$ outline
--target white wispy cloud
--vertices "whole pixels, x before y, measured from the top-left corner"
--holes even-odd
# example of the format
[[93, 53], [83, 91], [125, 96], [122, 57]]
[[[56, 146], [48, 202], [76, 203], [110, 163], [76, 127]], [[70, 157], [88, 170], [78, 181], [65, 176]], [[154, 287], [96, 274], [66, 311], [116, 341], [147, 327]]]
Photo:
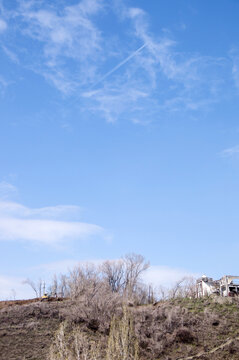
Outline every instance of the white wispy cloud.
[[[75, 96], [71, 104], [78, 106], [84, 114], [97, 114], [111, 123], [119, 119], [127, 119], [136, 124], [146, 124], [168, 114], [187, 112], [196, 112], [207, 109], [219, 99], [223, 90], [224, 80], [219, 74], [226, 68], [225, 59], [211, 57], [193, 53], [187, 53], [178, 50], [178, 43], [170, 32], [162, 31], [156, 34], [152, 33], [149, 15], [142, 8], [130, 8], [122, 1], [109, 3], [105, 0], [87, 0], [79, 1], [74, 5], [70, 5], [64, 0], [61, 7], [51, 4], [45, 0], [38, 2], [23, 0], [12, 16], [8, 15], [9, 21], [13, 19], [18, 21], [17, 28], [32, 49], [31, 54], [24, 58], [24, 65], [41, 75], [63, 94]], [[102, 26], [104, 17], [114, 17], [114, 21], [120, 21], [119, 34]], [[21, 61], [21, 55], [5, 44], [3, 49], [12, 61]], [[233, 72], [235, 79], [237, 75], [237, 68], [235, 64]]]
[[32, 289], [28, 286], [27, 286], [23, 283], [25, 279], [22, 277], [1, 275], [0, 273], [0, 300], [9, 300], [22, 299], [26, 299], [33, 298], [35, 295]]
[[21, 240], [33, 242], [37, 242], [47, 244], [55, 244], [78, 239], [84, 239], [94, 235], [102, 236], [104, 230], [99, 226], [83, 222], [67, 220], [79, 214], [79, 208], [75, 206], [54, 206], [35, 209], [29, 208], [18, 203], [2, 201], [0, 203], [0, 241]]
[[86, 106], [96, 113], [100, 114], [110, 122], [120, 119], [129, 119], [136, 124], [145, 124], [169, 113], [187, 111], [199, 111], [207, 108], [217, 100], [222, 86], [222, 80], [218, 75], [217, 70], [224, 66], [224, 59], [215, 58], [176, 51], [178, 43], [162, 33], [161, 36], [151, 34], [149, 17], [141, 8], [128, 8], [121, 3], [119, 13], [129, 27], [133, 29], [134, 36], [131, 40], [135, 43], [139, 42], [145, 44], [139, 48], [140, 51], [132, 52], [128, 55], [121, 62], [106, 73], [96, 84], [98, 89], [86, 91], [82, 94], [88, 101]]
[[[67, 205], [47, 206], [49, 207], [37, 208], [33, 209], [25, 206], [21, 204], [15, 202], [5, 201], [0, 201], [0, 216], [13, 216], [21, 218], [32, 218], [36, 217], [38, 218], [57, 219], [68, 216], [66, 217], [70, 218], [79, 216], [81, 212], [81, 208], [79, 206]], [[14, 186], [10, 187], [13, 185], [6, 183], [2, 183], [3, 188], [11, 191], [16, 191]], [[1, 190], [1, 185], [0, 188]]]
[[7, 25], [6, 21], [0, 18], [0, 33], [2, 33], [7, 29]]
[[[135, 120], [139, 116], [139, 120], [145, 121], [146, 120], [141, 118], [144, 117], [146, 109], [148, 109], [148, 116], [150, 116], [150, 113], [155, 110], [155, 107], [157, 107], [153, 99], [150, 98], [146, 88], [142, 86], [138, 87], [133, 86], [135, 82], [131, 79], [130, 79], [124, 83], [124, 79], [118, 79], [118, 86], [109, 84], [105, 84], [104, 87], [98, 90], [86, 92], [81, 95], [90, 102], [86, 101], [86, 105], [92, 112], [99, 113], [109, 122], [116, 122], [119, 118], [132, 119], [132, 115]], [[151, 104], [151, 111], [149, 108]], [[132, 86], [129, 84], [132, 83]]]
[[225, 149], [221, 152], [221, 156], [224, 157], [231, 157], [239, 154], [239, 145], [236, 145], [236, 146], [229, 148]]
[[3, 45], [1, 46], [3, 51], [8, 57], [11, 61], [18, 64], [19, 62], [18, 56], [11, 50], [7, 47], [7, 46]]
[[72, 259], [66, 259], [62, 260], [38, 265], [30, 269], [32, 272], [36, 271], [42, 274], [41, 276], [44, 276], [44, 280], [46, 275], [49, 280], [55, 274], [57, 275], [62, 274], [66, 274], [76, 266], [79, 264], [79, 261]]
[[96, 266], [100, 265], [106, 260], [102, 259], [90, 259], [82, 261], [82, 260], [68, 259], [66, 259], [53, 262], [38, 265], [28, 270], [34, 273], [38, 272], [38, 274], [40, 273], [42, 277], [48, 281], [52, 280], [52, 275], [67, 274], [76, 267], [80, 265], [84, 266], [88, 264], [92, 264]]
[[157, 287], [162, 286], [168, 288], [172, 287], [176, 282], [186, 277], [191, 277], [196, 278], [200, 275], [183, 269], [182, 269], [165, 266], [153, 265], [155, 266], [150, 266], [150, 267], [144, 275], [143, 280], [147, 283], [151, 284], [157, 288]]
[[4, 76], [0, 74], [0, 92], [2, 95], [8, 86], [9, 86], [10, 82], [6, 80]]
[[1, 181], [0, 184], [0, 199], [5, 199], [10, 197], [11, 196], [15, 195], [17, 192], [17, 188], [13, 185], [5, 181]]
[[230, 54], [230, 55], [232, 62], [232, 76], [236, 87], [239, 88], [239, 53], [238, 49], [234, 48], [235, 49], [231, 49]]
[[[93, 24], [91, 17], [96, 15], [103, 7], [103, 2], [98, 0], [83, 0], [75, 5], [62, 7], [60, 10], [49, 5], [44, 1], [39, 4], [27, 1], [23, 1], [18, 11], [18, 15], [23, 21], [22, 33], [43, 45], [43, 55], [37, 65], [33, 65], [33, 69], [41, 74], [63, 93], [69, 93], [77, 88], [78, 82], [82, 85], [91, 81], [95, 78], [95, 60], [100, 61], [101, 43], [102, 39], [100, 30]], [[72, 58], [75, 62], [75, 71], [67, 69], [66, 62]]]
[[[224, 59], [220, 58], [214, 58], [198, 54], [186, 53], [177, 51], [177, 42], [173, 40], [167, 35], [156, 36], [151, 34], [149, 29], [150, 25], [147, 14], [142, 9], [134, 8], [125, 9], [125, 16], [130, 18], [135, 32], [135, 36], [147, 44], [147, 48], [148, 52], [144, 52], [141, 57], [137, 57], [140, 66], [144, 69], [151, 81], [152, 88], [155, 87], [160, 88], [159, 82], [166, 78], [169, 81], [167, 86], [170, 90], [170, 84], [173, 86], [175, 91], [170, 94], [169, 90], [167, 101], [173, 101], [176, 97], [178, 102], [183, 100], [186, 104], [190, 101], [201, 101], [206, 99], [209, 92], [212, 98], [215, 85], [218, 84], [218, 79], [214, 72], [210, 73], [209, 69], [217, 68], [223, 65]], [[204, 93], [200, 99], [200, 91], [203, 87]], [[207, 96], [205, 93], [206, 88], [208, 88]], [[195, 92], [199, 93], [197, 98]]]
[[102, 229], [98, 226], [86, 223], [74, 222], [70, 222], [47, 220], [34, 220], [22, 219], [4, 218], [0, 218], [0, 240], [21, 240], [39, 242], [47, 244], [52, 244], [69, 240], [76, 239], [80, 239], [85, 238], [91, 235], [96, 235], [100, 233]]

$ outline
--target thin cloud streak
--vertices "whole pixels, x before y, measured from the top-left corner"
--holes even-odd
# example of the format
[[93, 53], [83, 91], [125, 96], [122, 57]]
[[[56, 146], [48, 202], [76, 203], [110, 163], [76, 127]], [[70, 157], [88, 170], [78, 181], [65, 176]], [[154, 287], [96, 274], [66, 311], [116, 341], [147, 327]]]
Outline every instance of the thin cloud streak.
[[17, 64], [19, 64], [19, 60], [16, 54], [10, 50], [10, 49], [3, 45], [2, 44], [2, 49], [3, 51], [9, 59], [13, 62]]
[[117, 65], [111, 70], [105, 74], [102, 78], [93, 85], [92, 88], [96, 87], [98, 84], [102, 82], [112, 74], [125, 64], [134, 57], [140, 52], [148, 45], [146, 43], [144, 44], [131, 54], [125, 59]]
[[239, 154], [239, 145], [236, 145], [236, 146], [226, 149], [221, 152], [221, 156], [224, 157], [232, 157]]
[[0, 33], [6, 32], [5, 31], [7, 28], [7, 23], [2, 19], [0, 19]]
[[[40, 208], [36, 208], [32, 209], [16, 202], [6, 201], [0, 201], [0, 216], [8, 217], [29, 218], [36, 218], [55, 219], [53, 220], [60, 219], [64, 219], [67, 217], [78, 217], [81, 213], [81, 209], [79, 206], [67, 205], [63, 205], [51, 206]], [[11, 184], [7, 184], [7, 190], [16, 191], [14, 187], [12, 189]], [[0, 188], [1, 190], [1, 185]]]
[[233, 48], [229, 53], [232, 61], [232, 77], [234, 81], [235, 86], [239, 89], [239, 52], [237, 48]]
[[[150, 29], [151, 25], [149, 15], [143, 9], [126, 7], [123, 0], [117, 10], [115, 6], [108, 6], [105, 0], [82, 0], [71, 6], [64, 1], [60, 10], [55, 6], [49, 6], [48, 1], [35, 2], [23, 0], [15, 11], [12, 17], [8, 13], [8, 22], [18, 21], [17, 27], [22, 36], [32, 45], [33, 53], [22, 60], [23, 52], [3, 44], [3, 50], [11, 60], [22, 64], [41, 76], [66, 97], [74, 95], [73, 103], [76, 110], [78, 103], [81, 112], [90, 116], [95, 113], [109, 122], [114, 122], [126, 118], [135, 124], [147, 124], [160, 118], [177, 113], [189, 112], [194, 114], [202, 111], [206, 111], [223, 96], [224, 83], [226, 76], [221, 76], [222, 71], [228, 71], [225, 59], [206, 56], [177, 50], [177, 41], [164, 32], [153, 34]], [[123, 40], [113, 44], [112, 35], [107, 29], [102, 29], [102, 20], [104, 16], [116, 16], [115, 21], [124, 22], [121, 33]], [[238, 69], [236, 55], [233, 54], [235, 60], [232, 72], [236, 85], [238, 81]], [[108, 62], [115, 62], [115, 58], [120, 56], [123, 60], [109, 71], [105, 70]], [[131, 54], [126, 44], [138, 44], [139, 42], [144, 44]], [[99, 13], [101, 17], [100, 22], [98, 17]], [[122, 69], [118, 75], [118, 69]]]
[[[176, 49], [176, 42], [166, 37], [155, 37], [150, 32], [147, 14], [141, 9], [123, 7], [119, 10], [126, 23], [130, 22], [136, 40], [144, 42], [145, 51], [136, 52], [138, 56], [131, 55], [132, 62], [128, 62], [128, 57], [95, 83], [94, 87], [105, 80], [103, 85], [96, 90], [84, 91], [81, 95], [87, 100], [85, 106], [93, 112], [101, 115], [109, 122], [114, 122], [120, 119], [129, 119], [135, 124], [143, 125], [155, 121], [162, 116], [169, 116], [177, 112], [189, 112], [193, 113], [209, 109], [211, 105], [218, 101], [222, 87], [221, 81], [216, 70], [224, 65], [224, 59], [218, 59], [199, 55], [179, 53]], [[108, 77], [126, 62], [128, 66], [119, 74], [112, 79]]]

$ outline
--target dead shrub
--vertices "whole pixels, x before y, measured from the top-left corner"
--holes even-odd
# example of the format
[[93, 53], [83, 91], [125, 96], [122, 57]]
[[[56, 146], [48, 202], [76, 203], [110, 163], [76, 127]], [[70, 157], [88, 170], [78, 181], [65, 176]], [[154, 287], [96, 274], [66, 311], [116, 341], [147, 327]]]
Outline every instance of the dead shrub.
[[182, 308], [178, 306], [176, 306], [169, 308], [165, 309], [166, 320], [165, 321], [165, 330], [167, 330], [169, 332], [173, 332], [175, 328], [177, 328], [183, 325], [182, 322], [183, 317], [182, 316]]
[[56, 332], [55, 337], [50, 350], [49, 360], [128, 360], [139, 360], [138, 351], [138, 342], [135, 335], [132, 316], [126, 307], [124, 307], [121, 318], [113, 317], [110, 328], [110, 332], [108, 338], [108, 345], [106, 341], [106, 335], [94, 334], [95, 331], [98, 326], [98, 322], [91, 321], [92, 332], [85, 332], [81, 326], [73, 326], [73, 328], [65, 322], [61, 324], [58, 331]]
[[184, 327], [177, 330], [175, 336], [175, 340], [178, 342], [186, 343], [189, 344], [193, 342], [195, 338], [191, 331], [188, 328]]
[[99, 338], [95, 340], [87, 334], [82, 331], [80, 327], [76, 327], [72, 330], [66, 328], [68, 327], [67, 323], [62, 323], [59, 328], [55, 335], [55, 337], [50, 349], [49, 360], [104, 360], [104, 349], [102, 345], [103, 343]]
[[139, 348], [137, 339], [135, 335], [133, 321], [132, 316], [129, 311], [125, 306], [123, 309], [123, 315], [121, 319], [113, 318], [111, 324], [107, 350], [106, 360], [139, 360], [139, 353], [138, 355]]

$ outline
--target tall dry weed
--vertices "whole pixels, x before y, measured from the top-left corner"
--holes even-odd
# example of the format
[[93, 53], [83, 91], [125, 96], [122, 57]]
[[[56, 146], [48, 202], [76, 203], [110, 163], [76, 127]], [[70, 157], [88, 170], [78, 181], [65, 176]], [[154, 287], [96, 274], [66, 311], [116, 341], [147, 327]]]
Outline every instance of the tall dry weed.
[[139, 360], [138, 353], [138, 342], [135, 336], [132, 317], [130, 314], [128, 309], [125, 306], [123, 310], [123, 315], [121, 319], [118, 319], [115, 317], [112, 319], [110, 332], [108, 342], [106, 360]]
[[67, 329], [67, 323], [62, 323], [55, 335], [55, 337], [50, 350], [49, 360], [139, 360], [138, 352], [139, 346], [135, 335], [132, 317], [128, 309], [124, 306], [122, 316], [120, 319], [115, 317], [111, 320], [110, 334], [109, 334], [107, 346], [104, 345], [107, 340], [106, 337], [98, 337], [96, 342], [93, 335], [82, 331], [81, 327], [76, 327], [72, 330]]

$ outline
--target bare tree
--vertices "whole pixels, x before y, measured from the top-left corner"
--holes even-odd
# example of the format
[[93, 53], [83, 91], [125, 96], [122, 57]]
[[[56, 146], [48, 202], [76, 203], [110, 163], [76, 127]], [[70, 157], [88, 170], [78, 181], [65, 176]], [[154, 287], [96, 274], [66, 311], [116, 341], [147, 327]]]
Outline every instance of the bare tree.
[[157, 296], [159, 300], [164, 300], [168, 298], [169, 296], [169, 289], [161, 285], [157, 288]]
[[134, 254], [129, 254], [124, 257], [123, 259], [125, 267], [125, 291], [128, 296], [132, 296], [136, 289], [138, 284], [140, 281], [142, 273], [148, 269], [150, 264], [144, 260], [146, 259], [141, 255], [136, 254], [132, 253]]
[[14, 288], [12, 289], [11, 290], [11, 298], [14, 300], [16, 300], [16, 292]]
[[42, 296], [42, 292], [45, 290], [43, 288], [46, 286], [44, 285], [42, 280], [40, 278], [38, 281], [37, 287], [38, 285], [38, 297], [41, 297]]
[[26, 284], [30, 286], [35, 293], [36, 297], [38, 298], [42, 296], [45, 291], [45, 283], [41, 278], [36, 282], [28, 278], [22, 282], [24, 283], [22, 284]]
[[181, 296], [184, 297], [195, 298], [197, 297], [196, 286], [196, 279], [194, 277], [190, 276], [186, 277], [185, 277], [181, 287]]
[[85, 294], [85, 293], [89, 293], [89, 289], [91, 289], [91, 291], [95, 291], [97, 287], [100, 280], [99, 277], [99, 272], [96, 266], [93, 264], [87, 263], [89, 264], [86, 264], [80, 265], [76, 267], [70, 272], [68, 280], [69, 292], [70, 290], [71, 297], [76, 298]]
[[111, 261], [108, 260], [103, 263], [101, 267], [102, 274], [111, 288], [112, 292], [119, 292], [122, 290], [124, 283], [124, 277], [125, 273], [124, 268], [124, 263], [122, 259], [119, 260]]
[[28, 278], [22, 282], [24, 283], [22, 284], [26, 284], [30, 286], [35, 293], [35, 294], [37, 298], [40, 297], [38, 291], [37, 284], [36, 286], [35, 282]]
[[53, 297], [54, 296], [58, 296], [58, 278], [56, 274], [54, 274], [51, 287], [50, 286], [50, 291]]
[[58, 285], [57, 290], [58, 288], [57, 295], [57, 296], [64, 297], [66, 297], [70, 295], [68, 287], [68, 277], [65, 275], [61, 274], [59, 278]]
[[168, 291], [168, 297], [171, 298], [184, 297], [188, 297], [195, 298], [196, 296], [196, 283], [194, 278], [192, 277], [183, 277], [181, 280], [177, 281], [173, 287]]
[[185, 280], [185, 278], [181, 278], [183, 279], [178, 280], [174, 285], [169, 291], [169, 298], [172, 298], [173, 299], [180, 296], [181, 294], [181, 287], [183, 283]]
[[142, 299], [148, 298], [148, 289], [141, 282], [141, 276], [144, 271], [148, 269], [149, 263], [145, 261], [144, 257], [140, 255], [134, 254], [129, 254], [124, 257], [118, 260], [110, 261], [106, 261], [102, 264], [101, 269], [103, 279], [105, 279], [112, 291], [122, 294], [128, 298], [131, 298], [136, 295], [144, 301], [146, 301]]

